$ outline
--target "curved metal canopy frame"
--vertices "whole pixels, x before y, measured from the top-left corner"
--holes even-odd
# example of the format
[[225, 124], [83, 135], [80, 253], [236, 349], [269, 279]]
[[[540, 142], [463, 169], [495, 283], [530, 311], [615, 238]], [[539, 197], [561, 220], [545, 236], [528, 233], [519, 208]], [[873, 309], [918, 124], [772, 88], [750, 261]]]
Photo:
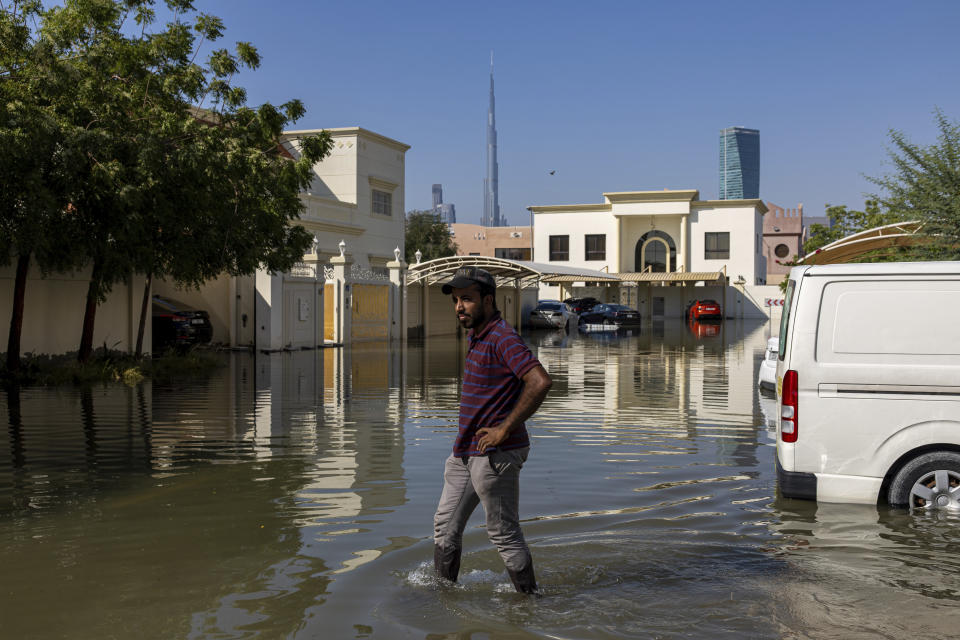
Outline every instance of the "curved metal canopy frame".
[[468, 267], [478, 267], [491, 273], [497, 281], [498, 286], [515, 286], [519, 284], [520, 288], [529, 288], [536, 287], [542, 279], [559, 276], [575, 276], [584, 281], [602, 281], [619, 282], [619, 278], [611, 274], [594, 270], [537, 263], [485, 256], [448, 256], [408, 266], [407, 285], [425, 282], [428, 286], [448, 280], [457, 269]]
[[856, 233], [826, 245], [797, 260], [797, 264], [805, 265], [824, 264], [836, 264], [854, 262], [867, 252], [906, 246], [912, 246], [920, 243], [924, 240], [918, 233], [922, 227], [922, 223], [918, 221], [910, 221], [881, 226]]

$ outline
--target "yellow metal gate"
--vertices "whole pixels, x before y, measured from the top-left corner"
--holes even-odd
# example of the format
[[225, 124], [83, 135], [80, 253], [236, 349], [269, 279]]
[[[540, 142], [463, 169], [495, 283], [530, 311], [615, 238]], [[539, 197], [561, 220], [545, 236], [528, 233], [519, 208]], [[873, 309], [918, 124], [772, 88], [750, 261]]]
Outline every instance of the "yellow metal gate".
[[333, 341], [335, 338], [335, 284], [325, 284], [323, 296], [324, 306], [323, 304], [324, 321], [323, 325], [324, 329], [324, 341]]
[[389, 340], [390, 318], [389, 299], [390, 285], [386, 284], [352, 284], [351, 331], [353, 340]]

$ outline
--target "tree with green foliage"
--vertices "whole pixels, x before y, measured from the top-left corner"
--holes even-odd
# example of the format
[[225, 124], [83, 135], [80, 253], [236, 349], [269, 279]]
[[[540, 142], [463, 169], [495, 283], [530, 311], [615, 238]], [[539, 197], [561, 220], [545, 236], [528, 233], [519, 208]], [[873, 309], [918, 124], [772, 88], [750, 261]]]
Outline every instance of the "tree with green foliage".
[[16, 264], [5, 367], [13, 373], [21, 369], [20, 349], [28, 272], [35, 266], [45, 275], [68, 268], [78, 254], [75, 239], [78, 232], [68, 202], [68, 187], [76, 176], [75, 167], [82, 162], [70, 140], [78, 131], [66, 125], [49, 103], [35, 98], [63, 80], [43, 55], [43, 43], [37, 41], [31, 28], [41, 11], [40, 1], [29, 1], [0, 7], [0, 150], [0, 179], [4, 187], [0, 190], [0, 263], [7, 264], [13, 259]]
[[[223, 273], [242, 275], [263, 267], [271, 272], [287, 270], [302, 257], [313, 237], [294, 223], [304, 208], [298, 194], [311, 183], [313, 165], [330, 152], [333, 143], [327, 133], [298, 140], [294, 148], [279, 145], [284, 128], [304, 115], [303, 105], [295, 99], [281, 105], [246, 106], [246, 92], [231, 81], [242, 68], [257, 69], [260, 55], [250, 43], [238, 42], [233, 50], [213, 49], [204, 65], [195, 62], [203, 47], [223, 37], [222, 20], [196, 11], [191, 0], [164, 0], [173, 17], [161, 30], [149, 31], [156, 22], [153, 0], [66, 0], [61, 8], [32, 8], [39, 20], [36, 30], [27, 29], [23, 49], [28, 51], [16, 73], [4, 76], [0, 82], [30, 101], [30, 107], [47, 110], [59, 127], [59, 145], [70, 152], [73, 162], [57, 211], [67, 212], [73, 234], [70, 268], [89, 266], [91, 273], [78, 358], [84, 362], [91, 354], [96, 309], [114, 285], [138, 273], [167, 277], [180, 284], [194, 286]], [[7, 184], [20, 178], [15, 168], [3, 178]], [[13, 247], [5, 230], [0, 249]], [[149, 301], [145, 292], [141, 326]], [[24, 86], [38, 89], [30, 96]]]
[[936, 109], [935, 118], [939, 133], [935, 144], [921, 145], [910, 142], [904, 133], [892, 129], [889, 134], [893, 145], [887, 152], [895, 170], [887, 176], [869, 179], [882, 190], [883, 194], [872, 196], [885, 210], [904, 219], [923, 221], [922, 233], [927, 241], [915, 248], [918, 256], [927, 259], [960, 260], [960, 124], [947, 118], [941, 110]]
[[416, 263], [415, 252], [420, 250], [422, 261], [456, 255], [457, 247], [451, 236], [449, 226], [441, 220], [438, 214], [429, 210], [415, 210], [407, 213], [405, 235], [405, 260], [409, 263]]
[[826, 245], [855, 233], [909, 219], [899, 212], [881, 210], [876, 200], [867, 200], [863, 211], [849, 209], [846, 205], [834, 206], [826, 204], [826, 216], [832, 221], [830, 226], [815, 224], [810, 225], [808, 239], [804, 242], [803, 250], [806, 255]]

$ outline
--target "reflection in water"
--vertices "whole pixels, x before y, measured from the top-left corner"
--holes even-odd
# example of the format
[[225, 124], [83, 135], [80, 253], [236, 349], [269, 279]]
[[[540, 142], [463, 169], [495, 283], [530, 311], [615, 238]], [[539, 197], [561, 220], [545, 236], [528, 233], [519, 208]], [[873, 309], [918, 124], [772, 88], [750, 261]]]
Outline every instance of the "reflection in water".
[[779, 554], [788, 564], [796, 577], [777, 594], [784, 600], [782, 624], [787, 628], [830, 629], [830, 634], [823, 637], [848, 638], [884, 637], [907, 638], [920, 633], [928, 637], [944, 638], [955, 637], [960, 617], [956, 604], [960, 597], [960, 562], [956, 553], [960, 547], [960, 518], [953, 514], [911, 514], [904, 511], [860, 505], [820, 504], [783, 500], [779, 521], [773, 525], [782, 535]]
[[525, 470], [522, 512], [546, 597], [532, 600], [515, 595], [476, 513], [466, 533], [461, 584], [439, 585], [430, 570], [431, 520], [440, 489], [442, 464], [455, 436], [465, 341], [454, 337], [393, 349], [381, 344], [267, 355], [228, 354], [225, 368], [210, 380], [77, 391], [34, 389], [2, 393], [9, 435], [0, 445], [0, 618], [2, 637], [382, 637], [819, 637], [902, 637], [918, 632], [941, 638], [958, 622], [957, 522], [880, 509], [776, 500], [774, 476], [775, 400], [757, 392], [754, 381], [771, 327], [728, 322], [714, 335], [699, 335], [683, 325], [661, 322], [630, 332], [595, 334], [537, 332], [524, 336], [554, 378], [554, 388], [529, 426], [535, 444]]

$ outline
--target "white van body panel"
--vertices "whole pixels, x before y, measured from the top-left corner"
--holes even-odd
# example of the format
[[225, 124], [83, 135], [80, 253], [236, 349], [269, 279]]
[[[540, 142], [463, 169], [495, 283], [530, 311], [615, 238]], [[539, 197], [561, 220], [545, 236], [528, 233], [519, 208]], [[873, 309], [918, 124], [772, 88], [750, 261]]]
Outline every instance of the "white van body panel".
[[865, 504], [876, 504], [878, 495], [882, 484], [882, 478], [847, 475], [823, 474], [817, 473], [817, 500], [823, 502]]
[[778, 440], [778, 460], [784, 471], [817, 474], [817, 500], [852, 502], [876, 502], [883, 479], [901, 457], [920, 446], [945, 444], [960, 447], [960, 330], [956, 327], [960, 313], [960, 262], [833, 265], [794, 268], [789, 277], [796, 282], [791, 303], [786, 349], [777, 369], [778, 382], [789, 368], [798, 371], [798, 442], [790, 444]]
[[960, 420], [927, 421], [898, 430], [879, 446], [876, 453], [877, 463], [877, 468], [882, 469], [884, 473], [906, 453], [918, 448], [947, 443], [956, 443], [960, 434]]

